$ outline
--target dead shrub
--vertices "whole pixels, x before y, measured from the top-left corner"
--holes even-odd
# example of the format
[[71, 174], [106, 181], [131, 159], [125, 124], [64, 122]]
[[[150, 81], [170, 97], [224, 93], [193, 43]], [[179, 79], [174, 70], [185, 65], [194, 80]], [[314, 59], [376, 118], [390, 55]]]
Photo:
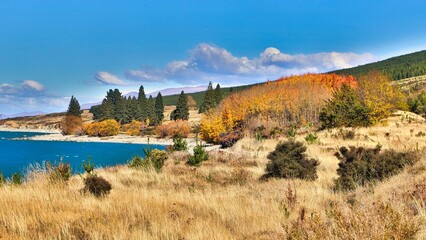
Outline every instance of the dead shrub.
[[178, 136], [186, 138], [190, 133], [191, 129], [190, 125], [188, 121], [181, 120], [177, 120], [167, 123], [167, 124], [156, 127], [155, 131], [158, 136], [162, 138], [169, 137], [178, 137]]

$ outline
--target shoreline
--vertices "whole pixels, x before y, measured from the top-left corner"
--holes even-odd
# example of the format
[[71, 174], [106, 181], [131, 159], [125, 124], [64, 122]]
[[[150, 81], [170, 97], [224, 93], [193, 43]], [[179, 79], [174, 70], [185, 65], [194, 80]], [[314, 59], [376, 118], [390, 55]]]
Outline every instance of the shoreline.
[[[119, 134], [114, 136], [104, 137], [90, 137], [87, 135], [80, 136], [70, 135], [64, 135], [58, 130], [32, 129], [17, 129], [0, 126], [0, 131], [11, 132], [30, 132], [49, 133], [45, 135], [39, 135], [22, 139], [22, 140], [37, 141], [52, 141], [75, 142], [83, 142], [106, 143], [136, 144], [142, 144], [147, 145], [149, 140], [149, 144], [156, 145], [162, 145], [164, 146], [173, 145], [173, 139], [169, 138], [161, 139], [161, 138], [141, 136], [131, 136], [124, 134]], [[196, 146], [196, 140], [193, 138], [185, 138], [188, 144], [188, 148], [192, 148]], [[220, 147], [217, 145], [208, 145], [204, 147], [208, 150], [212, 150]]]

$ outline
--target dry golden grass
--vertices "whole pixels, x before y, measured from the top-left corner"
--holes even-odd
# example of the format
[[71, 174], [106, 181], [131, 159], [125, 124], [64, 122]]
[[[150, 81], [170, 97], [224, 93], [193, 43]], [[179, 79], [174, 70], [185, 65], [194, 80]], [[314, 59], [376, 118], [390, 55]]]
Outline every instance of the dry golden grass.
[[[413, 148], [426, 146], [426, 137], [415, 137], [416, 132], [424, 128], [421, 122], [403, 122], [399, 116], [389, 120], [386, 127], [377, 127], [355, 130], [358, 135], [355, 139], [346, 141], [332, 137], [330, 131], [319, 132], [319, 143], [308, 145], [308, 154], [312, 157], [319, 159], [318, 179], [314, 181], [275, 179], [259, 182], [267, 162], [266, 155], [275, 148], [278, 140], [269, 140], [258, 142], [252, 139], [242, 139], [232, 149], [210, 151], [210, 159], [197, 168], [185, 165], [186, 153], [173, 153], [161, 173], [131, 169], [124, 165], [96, 171], [99, 175], [110, 181], [113, 187], [110, 195], [100, 199], [81, 192], [83, 182], [81, 176], [73, 176], [68, 183], [50, 183], [44, 173], [35, 173], [21, 186], [0, 186], [0, 239], [289, 239], [404, 239], [414, 237], [421, 239], [426, 237], [426, 157], [422, 158], [420, 162], [386, 181], [372, 186], [358, 188], [355, 192], [337, 193], [331, 190], [336, 173], [338, 161], [333, 155], [337, 148], [344, 145], [373, 146], [379, 143], [386, 148]], [[384, 135], [391, 130], [389, 138]], [[413, 136], [409, 129], [415, 129]], [[302, 141], [304, 136], [297, 136]]]

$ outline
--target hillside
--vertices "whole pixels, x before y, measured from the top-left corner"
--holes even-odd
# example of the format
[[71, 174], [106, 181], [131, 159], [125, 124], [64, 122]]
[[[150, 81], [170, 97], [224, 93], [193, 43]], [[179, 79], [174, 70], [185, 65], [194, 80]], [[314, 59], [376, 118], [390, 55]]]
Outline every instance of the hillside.
[[[221, 88], [222, 93], [224, 97], [230, 94], [231, 92], [236, 91], [240, 91], [263, 83], [259, 83], [255, 84], [246, 85], [238, 86]], [[168, 106], [173, 105], [175, 105], [178, 99], [179, 95], [180, 94], [176, 94], [176, 95], [163, 96], [164, 105]], [[201, 92], [190, 93], [186, 95], [193, 97], [199, 107], [202, 103], [204, 98], [205, 90]]]
[[356, 77], [368, 73], [369, 71], [378, 70], [389, 76], [392, 80], [397, 80], [419, 76], [426, 75], [426, 50], [422, 51], [399, 56], [376, 62], [372, 63], [351, 68], [338, 70], [329, 73], [335, 73], [341, 75], [352, 75]]

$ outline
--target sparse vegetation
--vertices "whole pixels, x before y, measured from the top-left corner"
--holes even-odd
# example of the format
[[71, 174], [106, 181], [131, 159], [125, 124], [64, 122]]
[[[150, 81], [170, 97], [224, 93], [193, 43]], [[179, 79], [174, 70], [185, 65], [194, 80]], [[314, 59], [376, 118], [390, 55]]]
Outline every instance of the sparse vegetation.
[[173, 144], [171, 150], [172, 151], [187, 151], [188, 149], [188, 145], [186, 140], [180, 136], [178, 135], [173, 138]]
[[208, 160], [209, 157], [207, 152], [204, 147], [200, 144], [197, 144], [193, 149], [193, 155], [190, 156], [187, 163], [193, 166], [198, 166], [204, 161]]
[[64, 163], [61, 158], [61, 161], [56, 165], [52, 165], [51, 163], [47, 162], [46, 164], [46, 168], [49, 175], [50, 180], [53, 182], [64, 182], [68, 181], [71, 176], [71, 167], [69, 163]]

